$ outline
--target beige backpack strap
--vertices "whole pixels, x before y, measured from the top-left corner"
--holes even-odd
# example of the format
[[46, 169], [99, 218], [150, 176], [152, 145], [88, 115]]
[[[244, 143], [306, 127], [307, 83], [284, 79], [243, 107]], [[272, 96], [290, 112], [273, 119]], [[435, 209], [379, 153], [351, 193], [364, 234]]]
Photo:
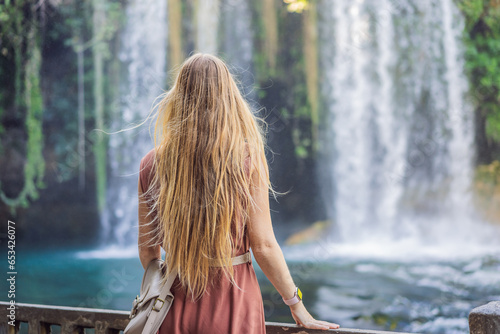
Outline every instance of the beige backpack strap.
[[250, 252], [247, 252], [243, 254], [232, 258], [232, 264], [233, 266], [245, 263], [251, 262], [252, 257]]
[[141, 334], [153, 334], [157, 333], [171, 306], [173, 301], [174, 297], [171, 291], [171, 288], [176, 277], [177, 273], [174, 271], [168, 276], [167, 280], [163, 286], [162, 286], [160, 294], [155, 300], [150, 311], [150, 313], [144, 328]]
[[[232, 258], [232, 264], [233, 266], [245, 263], [247, 263], [251, 262], [252, 257], [250, 252], [247, 252], [243, 254]], [[220, 267], [220, 266], [217, 262], [213, 261], [211, 263], [212, 268], [213, 267]]]

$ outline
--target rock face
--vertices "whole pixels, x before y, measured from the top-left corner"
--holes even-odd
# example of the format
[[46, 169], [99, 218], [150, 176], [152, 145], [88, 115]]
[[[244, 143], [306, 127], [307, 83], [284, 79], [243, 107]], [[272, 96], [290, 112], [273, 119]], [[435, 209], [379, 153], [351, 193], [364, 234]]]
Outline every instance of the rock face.
[[476, 308], [471, 311], [469, 315], [469, 320], [470, 334], [496, 334], [500, 333], [500, 301], [494, 301], [482, 306]]

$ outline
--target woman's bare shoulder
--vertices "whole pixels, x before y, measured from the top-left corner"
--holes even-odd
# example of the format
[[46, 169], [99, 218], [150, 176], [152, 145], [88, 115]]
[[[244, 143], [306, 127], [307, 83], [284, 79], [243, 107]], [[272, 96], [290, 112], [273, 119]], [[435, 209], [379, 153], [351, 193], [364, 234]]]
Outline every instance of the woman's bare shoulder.
[[144, 177], [149, 176], [150, 173], [154, 164], [155, 151], [155, 147], [149, 151], [149, 152], [145, 154], [141, 160], [140, 165], [140, 175]]
[[145, 154], [141, 160], [141, 164], [149, 164], [153, 159], [155, 155], [155, 148], [152, 148], [149, 152]]

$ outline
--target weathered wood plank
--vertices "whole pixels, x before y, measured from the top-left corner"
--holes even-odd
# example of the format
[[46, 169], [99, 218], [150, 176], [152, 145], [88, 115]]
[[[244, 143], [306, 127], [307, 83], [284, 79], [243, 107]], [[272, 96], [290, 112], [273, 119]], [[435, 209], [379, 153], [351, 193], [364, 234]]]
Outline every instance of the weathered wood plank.
[[285, 323], [266, 322], [266, 334], [287, 334], [291, 333], [304, 334], [313, 334], [322, 333], [329, 332], [327, 333], [346, 334], [407, 334], [409, 333], [404, 333], [381, 331], [371, 330], [357, 329], [353, 329], [341, 328], [339, 329], [326, 331], [322, 330], [317, 330], [305, 329], [296, 325]]
[[[61, 325], [61, 333], [83, 333], [85, 328], [96, 328], [96, 322], [100, 322], [100, 327], [106, 333], [108, 328], [121, 330], [125, 328], [129, 321], [128, 312], [123, 311], [83, 308], [32, 304], [16, 303], [16, 322], [25, 322], [29, 323], [29, 333], [43, 333], [44, 330], [50, 332], [50, 324]], [[6, 308], [9, 304], [5, 302], [0, 302], [0, 323], [7, 322], [8, 320], [7, 316], [10, 312]], [[9, 333], [18, 333], [18, 328], [14, 329], [12, 326], [8, 326]], [[43, 327], [39, 325], [43, 323]]]

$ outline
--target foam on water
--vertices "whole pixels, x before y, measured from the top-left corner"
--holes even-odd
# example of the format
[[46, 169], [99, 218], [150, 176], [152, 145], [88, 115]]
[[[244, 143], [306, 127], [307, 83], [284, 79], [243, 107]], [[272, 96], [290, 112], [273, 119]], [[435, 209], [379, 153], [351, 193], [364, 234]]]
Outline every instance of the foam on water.
[[439, 333], [441, 332], [451, 334], [464, 334], [464, 329], [468, 328], [468, 322], [467, 318], [462, 317], [458, 318], [450, 318], [438, 317], [431, 321], [423, 323], [416, 321], [412, 323], [408, 330], [412, 332], [419, 333], [432, 332]]
[[401, 262], [424, 261], [430, 259], [436, 260], [459, 261], [474, 259], [485, 256], [495, 256], [500, 257], [500, 246], [488, 243], [483, 244], [479, 243], [458, 243], [453, 240], [446, 242], [430, 242], [426, 243], [416, 238], [402, 238], [399, 240], [366, 240], [340, 243], [331, 239], [321, 240], [307, 245], [287, 246], [282, 248], [287, 260], [296, 261], [329, 262], [336, 259], [371, 259], [379, 261], [396, 261]]
[[130, 246], [128, 247], [124, 247], [120, 245], [114, 245], [92, 250], [78, 251], [75, 253], [75, 257], [79, 259], [98, 259], [121, 258], [138, 258], [138, 250], [137, 245]]

